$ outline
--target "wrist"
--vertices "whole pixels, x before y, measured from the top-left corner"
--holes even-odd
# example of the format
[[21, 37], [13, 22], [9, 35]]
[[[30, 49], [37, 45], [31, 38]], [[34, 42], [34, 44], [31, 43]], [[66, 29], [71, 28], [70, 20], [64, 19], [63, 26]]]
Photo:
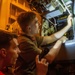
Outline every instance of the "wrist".
[[70, 27], [73, 25], [69, 24], [66, 26]]
[[64, 42], [62, 40], [58, 40], [54, 46], [52, 47], [55, 49], [59, 48], [59, 46]]
[[46, 75], [46, 73], [45, 72], [37, 71], [37, 75]]
[[59, 39], [58, 41], [59, 43], [63, 43], [63, 40]]
[[41, 73], [37, 73], [37, 75], [45, 75], [47, 74]]

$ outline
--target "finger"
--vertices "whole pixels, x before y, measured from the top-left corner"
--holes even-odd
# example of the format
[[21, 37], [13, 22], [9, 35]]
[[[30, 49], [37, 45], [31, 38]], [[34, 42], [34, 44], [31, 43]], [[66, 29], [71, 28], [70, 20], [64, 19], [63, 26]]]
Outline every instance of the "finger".
[[65, 37], [63, 38], [66, 40], [69, 38]]
[[46, 63], [46, 59], [42, 58], [44, 59], [41, 59], [41, 63]]
[[45, 65], [48, 66], [49, 64], [49, 62], [46, 62]]
[[64, 36], [62, 37], [66, 38], [68, 37]]
[[68, 20], [72, 19], [72, 15], [69, 15], [67, 19]]
[[69, 38], [65, 37], [63, 39], [63, 43], [65, 43], [68, 39]]
[[65, 36], [62, 38], [67, 39], [69, 39]]
[[72, 14], [71, 14], [67, 17], [72, 17]]
[[68, 20], [72, 20], [73, 19], [70, 15], [68, 18]]
[[72, 14], [68, 15], [72, 17]]
[[36, 63], [40, 62], [39, 61], [39, 55], [37, 55], [36, 58]]

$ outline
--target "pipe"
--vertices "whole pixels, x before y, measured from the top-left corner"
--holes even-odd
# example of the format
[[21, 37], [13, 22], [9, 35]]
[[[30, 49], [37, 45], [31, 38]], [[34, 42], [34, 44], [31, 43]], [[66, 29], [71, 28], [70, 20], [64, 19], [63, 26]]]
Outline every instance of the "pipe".
[[72, 14], [68, 8], [63, 0], [61, 0], [63, 4], [64, 5], [66, 10], [68, 11], [69, 15], [73, 15]]

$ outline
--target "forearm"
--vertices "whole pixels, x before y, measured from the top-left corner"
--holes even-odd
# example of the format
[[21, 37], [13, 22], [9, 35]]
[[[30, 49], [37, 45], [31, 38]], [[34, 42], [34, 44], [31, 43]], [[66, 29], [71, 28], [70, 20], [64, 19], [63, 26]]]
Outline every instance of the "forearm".
[[68, 31], [71, 26], [72, 25], [68, 25], [61, 30], [55, 33], [54, 35], [58, 40], [60, 38]]
[[57, 32], [52, 35], [48, 36], [45, 36], [41, 45], [44, 45], [49, 44], [55, 41], [63, 36], [69, 29], [72, 25], [72, 19], [71, 15], [69, 15], [67, 21], [67, 26], [64, 27], [64, 28]]
[[69, 29], [71, 26], [72, 25], [68, 25], [59, 31], [53, 34], [54, 35], [46, 36], [44, 38], [42, 44], [43, 45], [49, 44], [57, 40], [63, 36]]
[[39, 60], [39, 56], [36, 56], [36, 75], [46, 75], [48, 70], [48, 64], [49, 64], [46, 59], [42, 58], [43, 59]]
[[55, 45], [54, 45], [52, 49], [50, 49], [50, 50], [46, 56], [44, 57], [50, 62], [48, 63], [52, 63], [52, 62], [55, 58], [59, 52], [62, 44], [62, 41], [60, 40], [58, 40]]
[[37, 75], [47, 75], [43, 73], [43, 72], [41, 73], [37, 73]]

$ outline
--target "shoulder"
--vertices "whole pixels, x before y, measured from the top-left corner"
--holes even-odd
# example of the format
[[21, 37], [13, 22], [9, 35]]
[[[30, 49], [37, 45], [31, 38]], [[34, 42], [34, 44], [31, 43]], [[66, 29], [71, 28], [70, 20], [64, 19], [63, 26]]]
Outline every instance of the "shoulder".
[[21, 36], [18, 36], [18, 41], [19, 43], [23, 42], [27, 42], [30, 41], [27, 37], [23, 36], [19, 35]]
[[36, 40], [38, 45], [42, 45], [41, 44], [43, 40], [43, 37], [39, 35], [35, 35]]

